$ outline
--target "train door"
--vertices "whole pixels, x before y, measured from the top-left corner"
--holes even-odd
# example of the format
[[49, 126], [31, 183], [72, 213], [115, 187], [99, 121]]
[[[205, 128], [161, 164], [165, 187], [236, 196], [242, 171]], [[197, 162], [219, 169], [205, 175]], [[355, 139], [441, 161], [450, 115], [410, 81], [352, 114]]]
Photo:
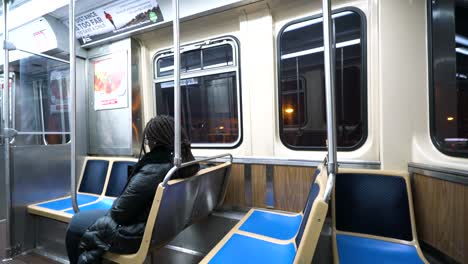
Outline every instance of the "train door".
[[[4, 144], [2, 155], [9, 158], [3, 166], [4, 175], [9, 178], [9, 190], [5, 193], [9, 195], [10, 201], [6, 208], [10, 214], [9, 228], [11, 237], [11, 256], [33, 246], [34, 238], [33, 220], [28, 216], [25, 208], [29, 204], [69, 194], [70, 178], [70, 147], [68, 143], [70, 139], [68, 114], [69, 110], [69, 66], [67, 62], [56, 58], [50, 58], [19, 51], [12, 51], [10, 56], [17, 60], [10, 62], [9, 67], [11, 72], [9, 99], [9, 120], [3, 124], [15, 135], [9, 138], [9, 144]], [[8, 165], [9, 171], [5, 170]]]
[[[6, 186], [7, 182], [6, 177], [0, 177], [0, 250], [3, 252], [0, 252], [0, 259], [3, 259], [4, 249], [5, 239], [7, 231], [7, 224], [6, 220], [7, 214], [7, 207], [6, 203], [7, 193], [8, 193], [7, 188], [10, 189]], [[0, 116], [1, 128], [5, 128], [5, 121], [3, 117], [3, 93], [5, 88], [3, 74], [0, 74]], [[3, 136], [1, 141], [0, 139], [0, 161], [4, 161], [6, 157], [5, 153], [7, 146], [4, 145]], [[14, 84], [11, 80], [14, 80], [14, 75], [12, 72], [10, 75], [10, 82], [8, 87], [10, 91], [15, 90], [11, 88]], [[3, 162], [1, 162], [0, 167], [0, 174], [5, 176], [5, 167]], [[13, 106], [11, 99], [8, 105]], [[2, 136], [5, 134], [2, 130]], [[12, 118], [9, 118], [10, 123]], [[10, 112], [12, 110], [10, 107]]]
[[[9, 138], [2, 140], [0, 170], [0, 186], [2, 190], [0, 198], [0, 232], [1, 236], [0, 249], [7, 256], [14, 255], [32, 248], [35, 240], [34, 223], [31, 217], [27, 214], [26, 205], [70, 194], [70, 133], [69, 122], [70, 102], [68, 44], [59, 38], [67, 31], [65, 26], [48, 17], [41, 17], [25, 25], [10, 31], [10, 43], [17, 48], [10, 50], [8, 67], [10, 74], [10, 85], [3, 101], [1, 113], [8, 104], [8, 118], [2, 118], [2, 128], [7, 128]], [[77, 61], [77, 70], [80, 74], [77, 83], [83, 84], [85, 64], [83, 59]], [[1, 56], [0, 65], [6, 60]]]

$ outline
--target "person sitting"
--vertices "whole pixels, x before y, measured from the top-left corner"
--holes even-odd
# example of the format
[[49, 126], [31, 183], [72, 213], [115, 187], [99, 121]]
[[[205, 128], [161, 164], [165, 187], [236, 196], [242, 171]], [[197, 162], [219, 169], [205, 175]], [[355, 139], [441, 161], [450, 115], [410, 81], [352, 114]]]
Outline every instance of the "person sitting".
[[[85, 211], [75, 214], [68, 227], [66, 237], [66, 246], [70, 264], [101, 263], [102, 256], [106, 251], [123, 254], [129, 254], [137, 252], [141, 243], [147, 221], [157, 187], [163, 180], [166, 174], [172, 167], [174, 148], [174, 120], [168, 116], [158, 116], [149, 121], [144, 130], [144, 140], [141, 148], [139, 161], [135, 164], [122, 194], [114, 201], [111, 210], [93, 210]], [[194, 161], [186, 131], [181, 130], [181, 152], [182, 162]], [[193, 176], [199, 169], [199, 165], [197, 164], [179, 170], [172, 178], [183, 178]], [[146, 153], [145, 144], [149, 147], [150, 152]]]

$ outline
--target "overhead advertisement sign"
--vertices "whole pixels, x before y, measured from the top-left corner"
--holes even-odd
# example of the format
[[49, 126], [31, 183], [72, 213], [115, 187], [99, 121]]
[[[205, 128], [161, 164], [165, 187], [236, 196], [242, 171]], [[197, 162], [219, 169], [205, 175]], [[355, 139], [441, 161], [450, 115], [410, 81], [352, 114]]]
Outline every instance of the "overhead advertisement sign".
[[127, 68], [127, 57], [125, 52], [119, 52], [107, 56], [101, 57], [93, 61], [94, 69], [94, 106], [95, 110], [104, 110], [109, 109], [124, 108], [128, 106], [128, 90], [127, 75], [128, 77]]
[[161, 22], [164, 20], [161, 10], [157, 1], [155, 0], [135, 0], [131, 1], [125, 0], [120, 0], [114, 2], [111, 4], [89, 11], [76, 17], [76, 34], [81, 44], [84, 44], [128, 31], [147, 26], [148, 25]]

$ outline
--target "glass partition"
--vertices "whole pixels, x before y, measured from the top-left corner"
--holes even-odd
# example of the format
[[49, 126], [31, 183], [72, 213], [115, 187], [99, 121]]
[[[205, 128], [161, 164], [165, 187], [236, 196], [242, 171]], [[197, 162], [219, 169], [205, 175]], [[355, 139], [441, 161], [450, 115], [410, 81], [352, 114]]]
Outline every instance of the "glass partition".
[[69, 141], [69, 102], [70, 98], [69, 85], [69, 64], [61, 61], [43, 57], [20, 51], [10, 52], [12, 58], [17, 57], [21, 59], [10, 62], [11, 84], [10, 93], [11, 125], [18, 133], [13, 143], [24, 145], [37, 145], [64, 144]]

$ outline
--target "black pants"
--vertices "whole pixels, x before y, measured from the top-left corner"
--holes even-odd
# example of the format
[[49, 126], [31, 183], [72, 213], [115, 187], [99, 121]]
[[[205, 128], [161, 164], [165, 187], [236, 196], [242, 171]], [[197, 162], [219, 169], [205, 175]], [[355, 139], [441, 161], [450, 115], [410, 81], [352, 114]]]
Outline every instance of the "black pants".
[[76, 264], [81, 253], [79, 249], [79, 243], [83, 235], [87, 228], [93, 224], [99, 218], [105, 215], [109, 210], [89, 210], [74, 215], [68, 227], [66, 237], [66, 247], [70, 264]]

